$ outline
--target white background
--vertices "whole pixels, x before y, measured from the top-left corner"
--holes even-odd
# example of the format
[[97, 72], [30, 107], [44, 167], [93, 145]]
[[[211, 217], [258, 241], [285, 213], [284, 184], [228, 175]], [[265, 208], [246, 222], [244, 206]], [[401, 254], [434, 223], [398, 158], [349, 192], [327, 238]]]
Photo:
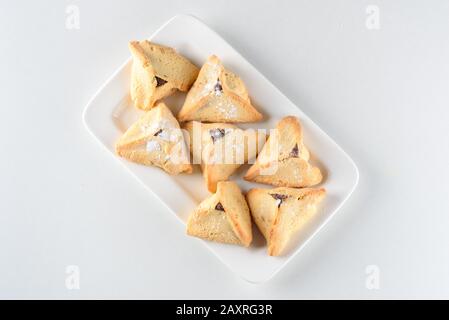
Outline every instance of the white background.
[[[449, 1], [167, 1], [0, 1], [0, 298], [286, 298], [449, 298]], [[177, 13], [193, 13], [219, 33], [346, 150], [360, 168], [360, 183], [352, 197], [332, 220], [284, 270], [269, 282], [261, 285], [250, 284], [234, 275], [201, 244], [186, 237], [183, 227], [154, 196], [141, 187], [86, 131], [82, 122], [82, 111], [90, 97], [129, 55], [127, 41], [148, 37], [164, 22]], [[66, 289], [67, 265], [77, 265], [80, 269], [80, 290]], [[371, 290], [366, 287], [366, 267], [374, 264], [380, 269], [380, 289]], [[66, 9], [72, 3], [80, 9], [80, 29], [66, 29]], [[378, 5], [381, 29], [372, 30], [366, 27], [367, 5]]]

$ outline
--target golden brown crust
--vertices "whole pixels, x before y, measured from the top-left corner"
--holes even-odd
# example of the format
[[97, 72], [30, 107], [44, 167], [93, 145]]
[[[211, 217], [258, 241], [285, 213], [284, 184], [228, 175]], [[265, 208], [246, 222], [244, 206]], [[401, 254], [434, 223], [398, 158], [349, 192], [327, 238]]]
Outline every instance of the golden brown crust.
[[[144, 110], [148, 110], [154, 106], [157, 101], [174, 93], [177, 89], [181, 91], [187, 91], [193, 83], [198, 75], [199, 69], [188, 60], [179, 54], [172, 48], [145, 41], [133, 41], [128, 44], [133, 57], [133, 62], [131, 80], [131, 97], [136, 107]], [[158, 82], [164, 83], [158, 86]]]
[[309, 150], [304, 146], [302, 130], [298, 118], [291, 116], [283, 118], [278, 124], [276, 132], [271, 135], [265, 144], [257, 159], [255, 164], [249, 169], [244, 177], [245, 180], [277, 186], [294, 187], [307, 187], [315, 185], [321, 182], [322, 176], [320, 169], [309, 164]]
[[170, 174], [188, 173], [192, 173], [192, 168], [182, 132], [177, 121], [165, 104], [160, 103], [155, 107], [147, 112], [120, 137], [116, 144], [116, 151], [118, 155], [131, 161], [149, 166], [156, 166], [161, 168]]
[[[226, 181], [242, 164], [247, 163], [256, 156], [260, 146], [264, 143], [264, 136], [258, 135], [257, 131], [251, 129], [243, 130], [231, 124], [221, 123], [212, 123], [208, 124], [192, 121], [184, 124], [182, 127], [188, 131], [190, 138], [190, 148], [196, 163], [200, 162], [207, 187], [210, 192], [215, 192], [218, 181]], [[215, 138], [211, 136], [211, 132], [218, 132], [223, 134], [223, 137]]]
[[187, 234], [193, 236], [212, 241], [234, 244], [238, 244], [243, 246], [248, 247], [252, 240], [252, 230], [250, 213], [245, 198], [242, 194], [237, 184], [234, 182], [226, 181], [228, 182], [219, 182], [217, 188], [217, 192], [206, 199], [201, 203], [189, 217], [187, 224]]
[[253, 219], [261, 232], [267, 240], [268, 250], [268, 254], [272, 256], [277, 256], [283, 253], [294, 233], [305, 225], [315, 213], [317, 209], [317, 205], [321, 202], [325, 195], [325, 189], [306, 188], [298, 189], [281, 187], [273, 189], [253, 189], [248, 192], [246, 196]]
[[246, 200], [237, 184], [232, 181], [224, 181], [217, 184], [217, 196], [225, 211], [226, 212], [231, 223], [234, 231], [244, 246], [249, 246], [252, 240], [251, 218]]
[[262, 115], [252, 105], [249, 98], [247, 90], [241, 79], [230, 71], [225, 69], [217, 56], [210, 56], [199, 72], [198, 78], [193, 85], [187, 96], [183, 106], [178, 115], [178, 118], [181, 122], [195, 120], [205, 122], [254, 122], [262, 120]]

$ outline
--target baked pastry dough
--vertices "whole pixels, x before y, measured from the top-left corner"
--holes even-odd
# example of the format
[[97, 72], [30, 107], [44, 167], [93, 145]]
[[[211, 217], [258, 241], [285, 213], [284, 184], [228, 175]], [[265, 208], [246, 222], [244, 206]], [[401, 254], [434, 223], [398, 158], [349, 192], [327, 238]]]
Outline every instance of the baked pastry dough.
[[149, 111], [148, 111], [135, 123], [130, 127], [116, 143], [116, 150], [117, 154], [131, 161], [143, 164], [148, 166], [153, 165], [161, 168], [170, 174], [178, 174], [183, 172], [190, 173], [192, 172], [189, 156], [182, 132], [176, 119], [164, 103], [160, 103]]
[[187, 223], [187, 234], [193, 236], [213, 241], [232, 244], [236, 244], [248, 247], [252, 240], [252, 232], [251, 219], [247, 203], [238, 186], [235, 182], [229, 181], [224, 182], [219, 182], [217, 186], [217, 192], [206, 199], [200, 204], [190, 216]]
[[255, 122], [261, 120], [262, 116], [251, 104], [246, 87], [241, 79], [236, 75], [223, 67], [218, 57], [213, 55], [209, 57], [206, 63], [202, 66], [197, 79], [188, 93], [183, 106], [178, 115], [180, 122], [194, 120], [208, 122]]
[[189, 133], [190, 141], [190, 149], [193, 155], [194, 164], [200, 162], [207, 187], [210, 192], [215, 192], [218, 181], [225, 181], [243, 164], [256, 157], [257, 153], [265, 141], [265, 135], [258, 135], [257, 131], [251, 129], [243, 130], [231, 124], [221, 123], [203, 123], [192, 121], [184, 124], [183, 127]]
[[144, 110], [148, 110], [154, 106], [157, 101], [174, 93], [177, 89], [181, 91], [187, 91], [193, 83], [198, 75], [199, 69], [188, 60], [179, 54], [172, 48], [160, 45], [145, 40], [143, 41], [134, 41], [129, 43], [129, 48], [132, 54], [133, 58], [131, 81], [131, 97], [136, 107]]
[[318, 205], [325, 196], [325, 189], [306, 188], [300, 189], [281, 187], [273, 189], [253, 189], [248, 192], [246, 196], [253, 219], [261, 232], [267, 240], [268, 254], [272, 256], [277, 256], [282, 254], [293, 234], [304, 226], [316, 212]]
[[274, 133], [270, 135], [255, 163], [248, 171], [244, 177], [245, 180], [278, 186], [293, 187], [306, 187], [315, 185], [321, 182], [322, 176], [320, 169], [309, 164], [309, 152], [303, 143], [303, 138], [302, 129], [298, 119], [292, 116], [289, 116], [282, 119], [278, 124]]

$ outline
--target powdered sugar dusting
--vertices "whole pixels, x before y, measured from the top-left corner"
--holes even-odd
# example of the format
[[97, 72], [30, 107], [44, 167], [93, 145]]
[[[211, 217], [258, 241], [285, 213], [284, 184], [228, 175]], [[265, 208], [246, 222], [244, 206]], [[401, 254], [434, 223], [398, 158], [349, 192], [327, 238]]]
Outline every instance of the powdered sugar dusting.
[[151, 140], [147, 142], [146, 147], [147, 152], [152, 153], [150, 152], [159, 151], [161, 150], [161, 147], [158, 141], [152, 140]]
[[225, 102], [221, 101], [217, 104], [217, 108], [220, 113], [227, 119], [235, 118], [237, 115], [237, 109], [235, 105], [233, 104], [225, 104], [223, 103]]
[[156, 132], [160, 130], [176, 128], [176, 127], [172, 122], [167, 120], [168, 119], [159, 119], [159, 121], [153, 122], [149, 124], [145, 124], [141, 126], [141, 130], [144, 134], [148, 135], [152, 135], [156, 133]]
[[209, 61], [207, 61], [206, 64], [209, 69], [206, 75], [206, 82], [202, 87], [201, 91], [198, 94], [198, 99], [199, 99], [210, 94], [215, 91], [215, 88], [217, 80], [219, 76], [220, 70], [219, 65], [212, 63]]
[[301, 182], [300, 181], [302, 180], [299, 168], [295, 167], [292, 173], [293, 176], [295, 181]]
[[211, 94], [214, 89], [214, 84], [211, 82], [209, 82], [205, 84], [202, 89], [199, 93], [199, 98], [201, 98], [210, 94]]

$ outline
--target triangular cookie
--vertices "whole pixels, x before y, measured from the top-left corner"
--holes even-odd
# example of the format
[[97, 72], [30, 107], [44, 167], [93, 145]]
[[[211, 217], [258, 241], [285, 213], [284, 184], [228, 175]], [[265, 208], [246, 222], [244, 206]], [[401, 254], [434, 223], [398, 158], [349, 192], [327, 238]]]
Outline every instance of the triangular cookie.
[[174, 93], [177, 89], [181, 91], [187, 91], [193, 83], [198, 75], [199, 69], [188, 60], [179, 54], [174, 49], [143, 40], [145, 41], [134, 41], [129, 43], [129, 47], [133, 57], [132, 73], [131, 78], [131, 97], [136, 107], [144, 110], [148, 110], [154, 106], [157, 101]]
[[292, 116], [289, 116], [282, 119], [278, 124], [274, 133], [271, 134], [264, 146], [257, 159], [255, 164], [249, 169], [244, 178], [246, 180], [277, 186], [294, 187], [306, 187], [315, 185], [321, 182], [322, 176], [320, 169], [309, 164], [309, 152], [303, 143], [303, 138], [302, 129], [298, 119]]
[[255, 122], [261, 120], [262, 116], [251, 104], [246, 87], [243, 82], [239, 77], [223, 67], [217, 56], [210, 56], [207, 61], [202, 67], [196, 81], [188, 93], [183, 106], [178, 115], [179, 121], [187, 121], [194, 120], [206, 122]]
[[189, 160], [189, 154], [187, 150], [182, 132], [176, 119], [164, 103], [160, 103], [149, 111], [148, 111], [135, 123], [130, 127], [116, 143], [116, 150], [117, 154], [129, 160], [149, 166], [152, 165], [160, 167], [170, 174], [178, 174], [183, 172], [192, 173], [192, 167]]
[[281, 255], [293, 234], [298, 230], [313, 216], [317, 209], [317, 205], [325, 196], [325, 189], [304, 188], [300, 189], [282, 187], [273, 189], [253, 189], [248, 192], [246, 196], [253, 219], [261, 232], [267, 240], [268, 254], [272, 256], [276, 256]]
[[219, 182], [217, 188], [217, 192], [203, 201], [190, 216], [187, 223], [187, 234], [193, 236], [213, 241], [240, 245], [248, 247], [252, 240], [252, 232], [251, 219], [247, 203], [238, 186], [235, 182], [229, 181], [224, 182]]
[[231, 124], [221, 123], [203, 123], [192, 121], [184, 124], [183, 127], [189, 133], [190, 141], [190, 149], [193, 155], [194, 163], [200, 163], [208, 190], [212, 193], [216, 191], [217, 182], [221, 181], [225, 181], [243, 164], [254, 158], [265, 141], [265, 135], [258, 135], [258, 132], [252, 129], [243, 130]]

